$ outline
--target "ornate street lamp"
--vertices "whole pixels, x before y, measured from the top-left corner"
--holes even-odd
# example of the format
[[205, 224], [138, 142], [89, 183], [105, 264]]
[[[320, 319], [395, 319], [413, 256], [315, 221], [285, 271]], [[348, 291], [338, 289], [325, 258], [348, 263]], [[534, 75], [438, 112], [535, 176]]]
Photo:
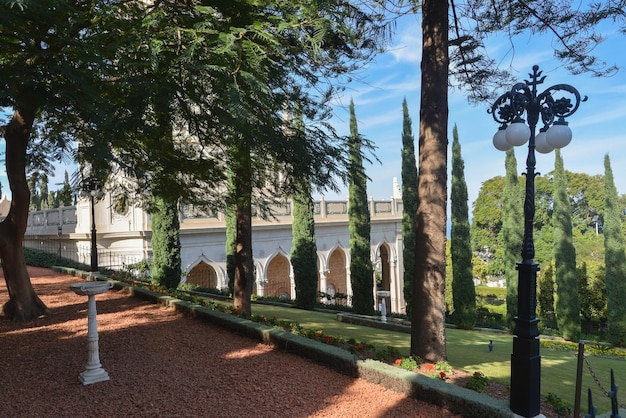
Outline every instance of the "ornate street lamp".
[[[488, 111], [501, 126], [493, 138], [494, 147], [504, 152], [514, 146], [524, 145], [528, 141], [528, 156], [526, 162], [526, 186], [524, 206], [524, 235], [521, 252], [522, 261], [517, 263], [518, 277], [518, 312], [515, 318], [515, 324], [511, 362], [510, 408], [517, 416], [534, 417], [540, 415], [540, 366], [538, 318], [536, 318], [536, 285], [539, 266], [534, 260], [535, 255], [533, 234], [535, 207], [535, 150], [541, 153], [547, 153], [556, 148], [562, 148], [571, 141], [572, 133], [565, 119], [574, 113], [587, 97], [581, 98], [580, 93], [572, 86], [565, 84], [557, 84], [538, 94], [537, 85], [544, 83], [545, 77], [535, 64], [530, 80], [515, 84], [510, 91], [499, 97]], [[543, 126], [535, 137], [535, 132], [540, 116]], [[573, 103], [566, 95], [575, 98]], [[527, 122], [522, 118], [525, 114]]]
[[92, 275], [96, 275], [99, 271], [98, 264], [98, 258], [96, 234], [97, 235], [95, 219], [95, 198], [100, 196], [100, 190], [98, 189], [98, 185], [95, 179], [89, 177], [81, 192], [81, 196], [90, 196], [91, 222], [92, 220], [91, 229], [91, 256], [90, 271]]

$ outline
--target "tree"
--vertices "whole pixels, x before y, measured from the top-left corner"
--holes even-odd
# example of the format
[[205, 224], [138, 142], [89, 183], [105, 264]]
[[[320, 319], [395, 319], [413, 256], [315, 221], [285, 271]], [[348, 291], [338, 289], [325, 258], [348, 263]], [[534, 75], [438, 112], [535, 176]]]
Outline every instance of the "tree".
[[[317, 299], [318, 268], [317, 255], [317, 247], [315, 237], [314, 204], [311, 192], [310, 179], [301, 177], [298, 181], [298, 187], [292, 199], [293, 204], [292, 240], [291, 261], [294, 277], [296, 296], [296, 305], [306, 309], [312, 309]], [[297, 112], [294, 129], [294, 134], [299, 141], [305, 141], [302, 118], [301, 114]]]
[[[235, 265], [236, 241], [236, 235], [237, 231], [236, 224], [236, 208], [231, 204], [225, 206], [226, 243], [225, 244], [226, 264], [226, 268], [228, 280], [228, 288], [230, 293], [233, 293], [234, 287]], [[228, 179], [228, 188], [232, 193], [234, 185], [234, 177], [235, 175], [230, 169], [227, 175]]]
[[406, 97], [403, 102], [402, 161], [402, 197], [403, 205], [402, 234], [404, 246], [403, 248], [404, 286], [404, 296], [406, 303], [406, 310], [409, 317], [412, 309], [412, 292], [414, 276], [416, 233], [416, 220], [418, 200], [418, 196], [417, 192], [418, 182], [415, 152], [414, 137], [412, 133], [411, 120], [409, 114]]
[[63, 206], [68, 206], [72, 205], [73, 196], [72, 195], [72, 189], [69, 180], [69, 175], [66, 169], [64, 172], [64, 180], [62, 184], [62, 187], [57, 193], [59, 204]]
[[567, 182], [563, 165], [563, 160], [559, 149], [557, 149], [555, 159], [554, 184], [554, 244], [555, 272], [557, 295], [555, 311], [558, 327], [563, 338], [573, 341], [578, 341], [581, 332], [579, 291], [578, 287], [579, 281], [576, 266], [576, 254], [572, 239], [571, 207], [567, 191]]
[[418, 192], [419, 200], [416, 219], [417, 225], [416, 237], [415, 268], [412, 304], [411, 353], [429, 361], [440, 361], [446, 359], [445, 332], [445, 255], [446, 233], [447, 171], [447, 131], [448, 109], [447, 103], [448, 73], [448, 1], [426, 0], [422, 4], [422, 36], [421, 91], [419, 143], [419, 155]]
[[458, 136], [456, 124], [453, 129], [452, 162], [451, 198], [451, 214], [452, 218], [451, 235], [451, 253], [453, 268], [453, 279], [452, 283], [454, 314], [452, 318], [455, 324], [463, 329], [472, 329], [476, 321], [476, 293], [473, 281], [472, 253], [470, 239], [470, 229], [468, 215], [468, 194], [464, 174], [464, 163], [461, 153], [461, 147]]
[[537, 299], [539, 312], [544, 322], [545, 325], [553, 327], [554, 321], [554, 296], [555, 292], [554, 271], [552, 265], [550, 264], [543, 268], [541, 273], [538, 278], [538, 292]]
[[607, 301], [605, 277], [605, 267], [603, 263], [595, 262], [584, 262], [578, 267], [579, 281], [579, 295], [581, 314], [585, 321], [587, 326], [591, 326], [594, 322], [596, 326], [607, 319]]
[[613, 344], [622, 346], [626, 345], [626, 306], [624, 302], [626, 298], [626, 255], [620, 210], [618, 204], [617, 192], [608, 154], [604, 157], [605, 177], [605, 202], [604, 225], [605, 263], [606, 268], [605, 275], [607, 298], [608, 340]]
[[[30, 194], [25, 175], [28, 163], [27, 154], [31, 142], [36, 120], [64, 116], [80, 109], [84, 111], [97, 101], [95, 84], [98, 74], [97, 67], [101, 61], [98, 56], [101, 50], [98, 45], [92, 44], [90, 26], [95, 22], [94, 15], [97, 10], [108, 10], [107, 2], [75, 2], [71, 5], [50, 1], [34, 2], [0, 2], [0, 30], [3, 34], [0, 40], [0, 106], [13, 108], [11, 120], [1, 130], [6, 142], [6, 170], [12, 198], [9, 214], [0, 225], [0, 257], [10, 299], [2, 309], [7, 317], [20, 321], [28, 321], [47, 313], [46, 305], [37, 297], [32, 287], [24, 259], [22, 244], [28, 217]], [[66, 143], [62, 137], [56, 137], [57, 145]]]
[[230, 166], [233, 173], [238, 173], [233, 178], [233, 193], [228, 198], [235, 208], [236, 231], [235, 242], [233, 297], [233, 306], [236, 313], [249, 315], [251, 311], [251, 295], [254, 278], [252, 247], [252, 185], [253, 171], [250, 145], [244, 138], [238, 137], [231, 145], [229, 154], [230, 160]]
[[39, 193], [40, 197], [38, 210], [43, 210], [50, 207], [48, 204], [49, 191], [48, 188], [48, 176], [44, 174], [41, 178], [40, 185], [40, 191]]
[[171, 289], [177, 288], [181, 278], [181, 265], [178, 208], [178, 201], [168, 201], [160, 196], [156, 195], [152, 198], [150, 209], [152, 232], [152, 236], [151, 241], [153, 258], [152, 265], [152, 280], [156, 283]]
[[[26, 165], [26, 151], [36, 116], [45, 121], [51, 138], [80, 141], [79, 162], [90, 162], [99, 173], [118, 169], [137, 183], [131, 189], [144, 204], [152, 193], [146, 186], [162, 175], [167, 183], [179, 186], [158, 191], [169, 202], [179, 199], [187, 203], [219, 204], [223, 199], [224, 150], [230, 137], [221, 134], [226, 129], [253, 142], [253, 161], [261, 167], [269, 155], [277, 157], [287, 180], [309, 173], [314, 184], [332, 186], [334, 178], [346, 174], [340, 139], [326, 123], [333, 90], [329, 80], [336, 80], [358, 68], [376, 53], [386, 33], [377, 11], [344, 1], [320, 4], [303, 1], [286, 3], [239, 0], [208, 6], [189, 7], [186, 2], [80, 2], [65, 8], [54, 2], [4, 2], [0, 7], [2, 33], [13, 34], [0, 40], [1, 105], [15, 107], [13, 122], [3, 129], [8, 146], [7, 153], [15, 162], [6, 173], [15, 178], [13, 199], [28, 198], [27, 182], [18, 179]], [[3, 231], [0, 249], [7, 282], [20, 296], [11, 291], [11, 299], [19, 298], [28, 318], [39, 316], [46, 308], [39, 306], [27, 284], [12, 285], [29, 279], [21, 256], [11, 249], [20, 247], [28, 209], [17, 201]], [[313, 122], [305, 149], [295, 149], [282, 132], [279, 110], [283, 103], [300, 103], [306, 118]], [[153, 134], [161, 128], [154, 113], [156, 109], [167, 114], [178, 134], [171, 154], [151, 152], [162, 136]], [[294, 186], [287, 181], [278, 191], [291, 192]], [[255, 177], [261, 183], [268, 178]]]
[[371, 315], [374, 311], [373, 284], [373, 270], [370, 252], [370, 215], [368, 205], [366, 188], [367, 179], [363, 165], [362, 154], [362, 139], [358, 131], [353, 100], [350, 104], [350, 135], [349, 144], [350, 164], [348, 172], [349, 198], [348, 211], [350, 239], [350, 275], [353, 294], [352, 303], [354, 312], [361, 314]]
[[[475, 252], [482, 255], [482, 259], [493, 261], [494, 253], [500, 246], [504, 202], [503, 200], [504, 178], [501, 176], [496, 176], [483, 182], [476, 200], [473, 204], [472, 220], [471, 231], [472, 247]], [[491, 266], [491, 274], [500, 274], [504, 269], [501, 259], [495, 269]]]
[[506, 317], [508, 325], [511, 329], [515, 326], [513, 320], [517, 315], [518, 293], [518, 276], [516, 267], [520, 257], [520, 250], [523, 238], [523, 212], [522, 214], [523, 202], [522, 190], [518, 184], [517, 163], [513, 149], [506, 151], [505, 167], [506, 173], [504, 183], [502, 221], [502, 245], [504, 249], [504, 255], [503, 259], [506, 284]]

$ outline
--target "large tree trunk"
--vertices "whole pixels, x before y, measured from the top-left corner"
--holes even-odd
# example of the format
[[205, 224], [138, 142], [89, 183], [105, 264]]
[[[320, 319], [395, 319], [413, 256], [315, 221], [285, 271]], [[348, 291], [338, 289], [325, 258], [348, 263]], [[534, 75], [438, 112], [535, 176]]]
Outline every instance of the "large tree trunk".
[[236, 235], [235, 268], [233, 300], [234, 309], [237, 314], [251, 314], [251, 299], [252, 287], [254, 280], [252, 246], [252, 210], [251, 206], [252, 188], [252, 173], [250, 147], [241, 140], [236, 146], [232, 147], [233, 159], [232, 169], [234, 174], [233, 180], [236, 203]]
[[435, 362], [446, 360], [445, 321], [445, 255], [446, 233], [447, 171], [447, 126], [448, 110], [447, 106], [448, 68], [448, 1], [434, 0], [425, 0], [422, 5], [422, 21], [423, 49], [421, 69], [422, 86], [421, 92], [419, 147], [418, 203], [417, 220], [415, 278], [413, 290], [413, 300], [411, 342], [411, 353], [429, 361]]
[[26, 163], [26, 151], [36, 111], [32, 108], [18, 108], [15, 112], [5, 131], [6, 149], [6, 163], [7, 175], [12, 195], [11, 207], [8, 216], [0, 225], [0, 257], [10, 300], [2, 306], [2, 312], [6, 317], [23, 322], [32, 320], [48, 312], [47, 308], [34, 291], [31, 284], [24, 257], [23, 246], [23, 238], [26, 230], [28, 218], [30, 195], [25, 173]]

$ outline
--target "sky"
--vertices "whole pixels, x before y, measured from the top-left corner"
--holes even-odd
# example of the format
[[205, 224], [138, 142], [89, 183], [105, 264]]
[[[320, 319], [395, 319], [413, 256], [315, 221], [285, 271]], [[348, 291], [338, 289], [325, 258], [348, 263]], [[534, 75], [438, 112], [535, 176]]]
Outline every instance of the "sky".
[[[551, 38], [525, 35], [515, 38], [515, 51], [511, 51], [511, 44], [507, 36], [494, 37], [486, 42], [487, 53], [504, 68], [511, 66], [517, 81], [527, 80], [535, 63], [546, 77], [538, 92], [555, 84], [570, 84], [589, 99], [568, 120], [573, 133], [572, 143], [561, 150], [566, 170], [594, 175], [604, 173], [604, 155], [609, 153], [616, 186], [620, 194], [626, 193], [626, 161], [624, 125], [626, 121], [626, 55], [614, 51], [622, 51], [626, 37], [616, 32], [616, 28], [607, 27], [605, 34], [607, 38], [595, 52], [609, 64], [616, 64], [623, 68], [613, 77], [599, 78], [588, 74], [571, 75], [559, 60], [554, 59]], [[376, 156], [383, 162], [365, 166], [371, 180], [368, 184], [368, 196], [378, 199], [391, 199], [394, 176], [401, 184], [402, 112], [402, 101], [406, 97], [412, 122], [412, 128], [416, 141], [416, 154], [419, 129], [421, 39], [419, 16], [412, 15], [401, 18], [389, 49], [360, 73], [361, 80], [350, 84], [337, 104], [334, 125], [340, 134], [349, 135], [349, 116], [348, 107], [351, 97], [354, 101], [359, 133], [377, 144]], [[449, 89], [449, 142], [448, 155], [450, 164], [453, 126], [457, 126], [464, 161], [470, 208], [477, 197], [482, 183], [495, 176], [504, 174], [505, 153], [494, 149], [492, 139], [499, 126], [486, 111], [492, 103], [470, 104], [464, 91]], [[537, 154], [537, 171], [545, 175], [554, 169], [554, 154]], [[528, 145], [515, 148], [519, 174], [524, 173]], [[348, 194], [346, 188], [339, 194], [331, 193], [325, 194], [326, 199], [346, 199]], [[496, 95], [505, 93], [504, 89]]]
[[[562, 152], [566, 170], [594, 175], [604, 173], [604, 154], [609, 154], [617, 189], [620, 194], [626, 193], [626, 153], [624, 147], [626, 136], [623, 125], [626, 121], [626, 55], [623, 47], [626, 37], [617, 32], [617, 28], [607, 25], [604, 32], [607, 38], [595, 52], [609, 64], [616, 64], [622, 68], [612, 77], [600, 78], [587, 74], [571, 75], [553, 55], [551, 38], [531, 35], [521, 35], [514, 39], [515, 50], [511, 50], [511, 43], [507, 36], [495, 36], [486, 42], [487, 52], [503, 68], [511, 67], [518, 81], [526, 80], [535, 63], [547, 78], [540, 89], [562, 83], [571, 84], [589, 98], [568, 121], [573, 133], [573, 140]], [[393, 194], [393, 180], [395, 176], [401, 184], [402, 102], [406, 96], [416, 141], [416, 153], [419, 128], [421, 36], [420, 15], [408, 15], [400, 19], [387, 52], [378, 55], [374, 62], [359, 71], [358, 75], [335, 102], [335, 116], [332, 121], [339, 134], [349, 135], [349, 101], [354, 100], [359, 133], [374, 142], [378, 148], [375, 152], [381, 163], [366, 164], [365, 168], [371, 180], [368, 184], [368, 195], [376, 199], [390, 199]], [[449, 96], [449, 157], [451, 156], [452, 128], [457, 125], [465, 169], [465, 177], [468, 189], [470, 210], [483, 182], [497, 175], [504, 175], [505, 153], [495, 150], [491, 139], [499, 126], [487, 112], [490, 103], [470, 104], [464, 91], [451, 89]], [[544, 175], [554, 168], [554, 154], [537, 154], [537, 171]], [[524, 146], [515, 149], [520, 173], [524, 172], [528, 147]], [[348, 199], [347, 187], [337, 193], [325, 193], [325, 199]], [[1, 164], [0, 175], [3, 193], [8, 194], [9, 190], [3, 164]], [[50, 184], [62, 182], [64, 167], [59, 167], [56, 178], [51, 180]], [[0, 152], [5, 147], [1, 141]]]

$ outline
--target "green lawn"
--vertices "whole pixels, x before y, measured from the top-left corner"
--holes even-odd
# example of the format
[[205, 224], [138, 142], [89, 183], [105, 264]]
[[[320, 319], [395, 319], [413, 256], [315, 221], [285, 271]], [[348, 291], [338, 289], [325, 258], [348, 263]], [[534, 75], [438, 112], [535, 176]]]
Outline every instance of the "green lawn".
[[[471, 372], [480, 370], [490, 379], [508, 385], [510, 380], [510, 357], [512, 350], [512, 336], [504, 333], [446, 329], [448, 361], [453, 367]], [[370, 343], [380, 349], [393, 346], [403, 355], [408, 355], [410, 347], [410, 335], [402, 333], [338, 322], [335, 314], [324, 313], [266, 305], [253, 304], [253, 313], [290, 321], [297, 322], [307, 329], [321, 329], [326, 334], [354, 339]], [[576, 352], [572, 352], [542, 349], [542, 385], [541, 392], [544, 396], [548, 393], [553, 393], [573, 407], [574, 402], [576, 371]], [[614, 368], [616, 384], [622, 388], [626, 387], [626, 361], [589, 357], [589, 361], [601, 382], [608, 389], [610, 385], [610, 369]], [[603, 395], [585, 365], [583, 374], [581, 409], [586, 412], [587, 402], [587, 388], [591, 388], [595, 405], [599, 406], [599, 413], [610, 411], [610, 400]], [[488, 351], [489, 340], [493, 340], [495, 347], [492, 353]], [[617, 398], [624, 405], [625, 394], [620, 391]]]

